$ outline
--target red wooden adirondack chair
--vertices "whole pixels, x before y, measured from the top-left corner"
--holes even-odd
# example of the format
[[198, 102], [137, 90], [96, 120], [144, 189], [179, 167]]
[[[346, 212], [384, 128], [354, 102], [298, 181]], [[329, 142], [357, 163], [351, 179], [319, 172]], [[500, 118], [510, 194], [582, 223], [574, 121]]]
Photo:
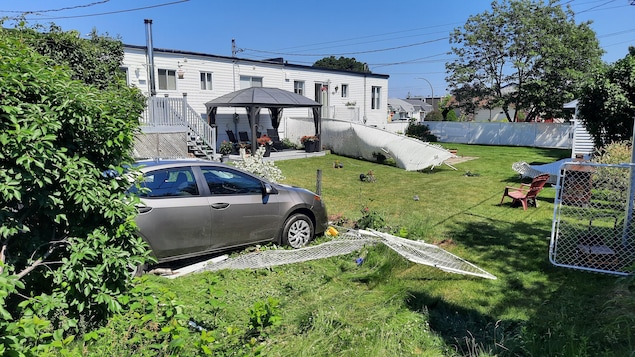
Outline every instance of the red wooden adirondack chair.
[[517, 203], [521, 203], [525, 211], [530, 204], [532, 204], [537, 207], [537, 203], [536, 198], [538, 194], [543, 188], [549, 178], [549, 174], [542, 174], [535, 177], [530, 184], [523, 184], [519, 187], [515, 187], [507, 186], [504, 192], [499, 205], [503, 203], [505, 197], [509, 197], [513, 200], [512, 204]]

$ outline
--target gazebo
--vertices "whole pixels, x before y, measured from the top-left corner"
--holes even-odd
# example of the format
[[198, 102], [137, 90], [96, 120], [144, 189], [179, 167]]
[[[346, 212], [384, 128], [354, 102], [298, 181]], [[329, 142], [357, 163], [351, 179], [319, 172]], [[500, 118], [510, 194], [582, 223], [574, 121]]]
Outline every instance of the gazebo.
[[256, 140], [257, 126], [259, 123], [259, 114], [261, 109], [266, 107], [270, 112], [272, 125], [277, 132], [282, 116], [282, 110], [285, 108], [298, 108], [305, 107], [312, 108], [315, 130], [315, 134], [319, 139], [321, 135], [321, 104], [308, 98], [298, 94], [277, 88], [257, 87], [250, 87], [221, 96], [206, 103], [206, 109], [208, 116], [208, 122], [211, 126], [216, 124], [216, 115], [218, 107], [244, 107], [247, 111], [247, 116], [251, 132], [252, 141]]

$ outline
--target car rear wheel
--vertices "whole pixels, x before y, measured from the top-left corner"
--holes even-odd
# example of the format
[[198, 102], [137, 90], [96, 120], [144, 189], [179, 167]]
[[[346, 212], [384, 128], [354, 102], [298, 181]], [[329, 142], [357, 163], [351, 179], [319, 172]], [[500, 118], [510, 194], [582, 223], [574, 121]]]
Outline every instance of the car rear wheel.
[[294, 248], [300, 248], [306, 246], [314, 235], [314, 228], [313, 223], [309, 217], [304, 214], [296, 213], [289, 217], [285, 222], [282, 237], [282, 243], [290, 246]]

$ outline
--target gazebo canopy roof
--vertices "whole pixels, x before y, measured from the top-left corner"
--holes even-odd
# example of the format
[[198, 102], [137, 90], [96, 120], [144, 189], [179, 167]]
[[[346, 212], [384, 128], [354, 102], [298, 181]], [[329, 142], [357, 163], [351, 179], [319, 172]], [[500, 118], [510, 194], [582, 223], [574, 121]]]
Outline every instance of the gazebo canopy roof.
[[247, 116], [252, 133], [252, 138], [256, 138], [257, 130], [256, 128], [259, 124], [259, 113], [262, 108], [266, 108], [270, 111], [272, 125], [277, 131], [280, 123], [283, 108], [297, 108], [304, 107], [311, 108], [314, 119], [315, 134], [319, 137], [321, 133], [321, 104], [304, 96], [291, 92], [277, 88], [261, 87], [251, 87], [224, 95], [205, 103], [208, 116], [208, 122], [211, 126], [216, 124], [216, 113], [218, 107], [245, 107], [247, 110]]
[[321, 105], [313, 100], [298, 94], [277, 88], [259, 87], [251, 87], [227, 94], [212, 100], [205, 104], [208, 109], [214, 107], [247, 107], [276, 108], [313, 107], [320, 107]]

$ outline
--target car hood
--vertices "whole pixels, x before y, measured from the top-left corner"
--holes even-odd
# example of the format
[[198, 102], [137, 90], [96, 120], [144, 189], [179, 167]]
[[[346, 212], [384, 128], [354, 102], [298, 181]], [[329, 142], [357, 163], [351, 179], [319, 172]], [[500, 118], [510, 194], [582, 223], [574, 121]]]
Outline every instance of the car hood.
[[271, 184], [278, 189], [279, 188], [289, 191], [295, 191], [295, 192], [307, 194], [312, 195], [317, 195], [316, 193], [307, 189], [302, 187], [276, 183]]

